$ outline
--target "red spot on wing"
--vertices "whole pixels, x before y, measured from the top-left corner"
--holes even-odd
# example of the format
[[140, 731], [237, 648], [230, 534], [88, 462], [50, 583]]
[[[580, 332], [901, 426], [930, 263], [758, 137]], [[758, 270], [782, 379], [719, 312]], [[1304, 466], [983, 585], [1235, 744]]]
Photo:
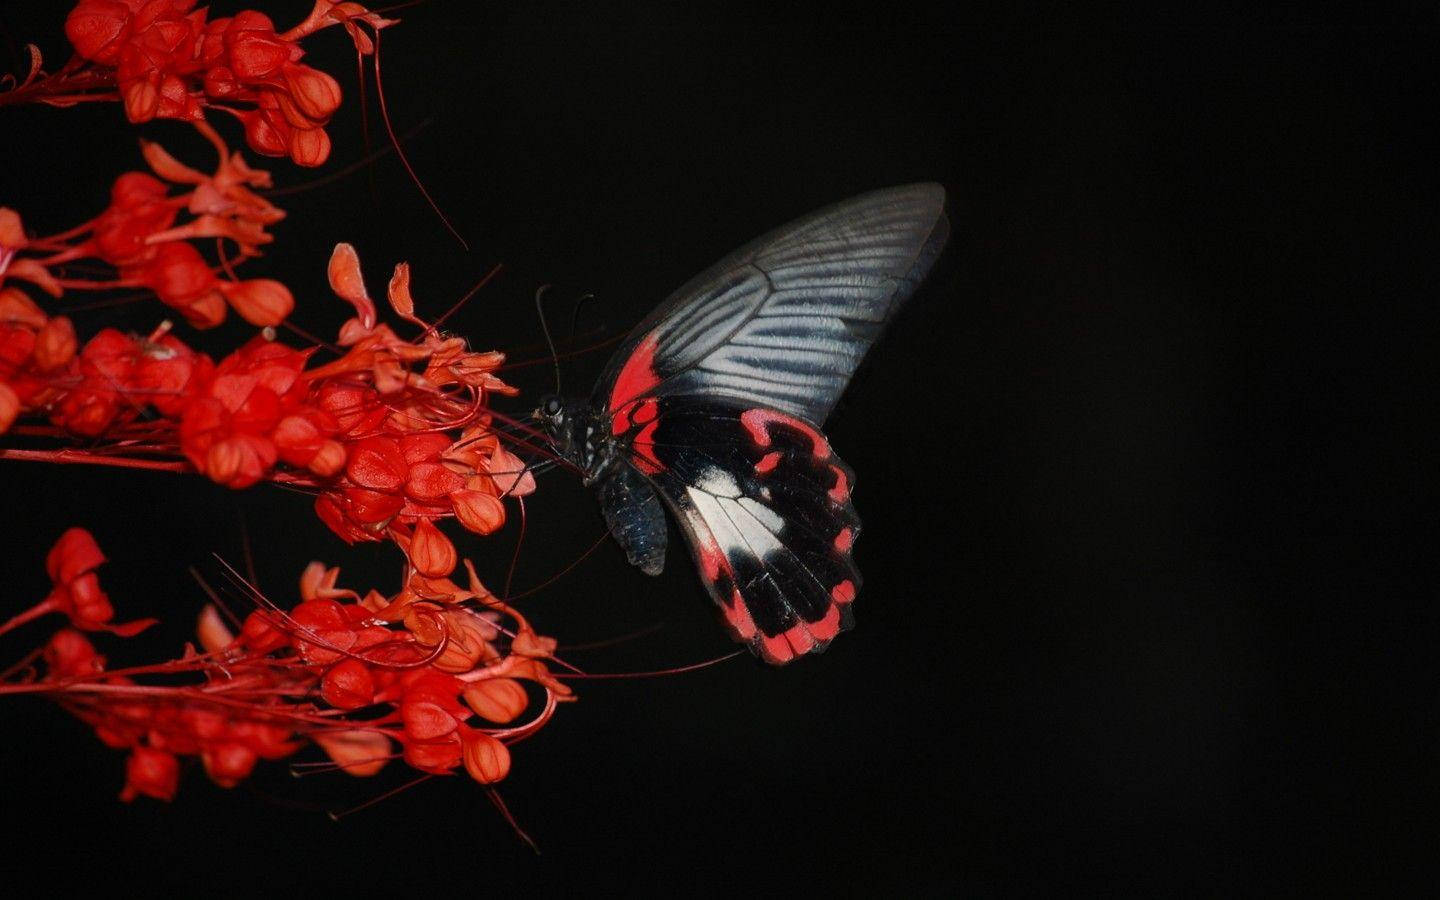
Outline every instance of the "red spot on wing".
[[795, 652], [784, 634], [773, 636], [765, 636], [761, 638], [760, 647], [762, 654], [767, 661], [776, 664], [788, 662], [794, 658]]
[[832, 588], [831, 595], [836, 603], [845, 604], [852, 602], [855, 598], [856, 594], [856, 589], [854, 583], [848, 579], [841, 582]]
[[718, 544], [713, 538], [703, 538], [697, 536], [696, 545], [700, 559], [701, 573], [707, 582], [716, 582], [721, 572], [730, 574], [732, 570], [728, 561]]
[[612, 417], [612, 434], [621, 435], [630, 429], [633, 425], [638, 426], [651, 422], [658, 417], [658, 402], [652, 397], [648, 397], [641, 400], [634, 400], [628, 401], [618, 409], [614, 410]]
[[628, 414], [622, 409], [628, 403], [656, 386], [661, 381], [654, 367], [654, 356], [657, 344], [656, 338], [652, 333], [644, 338], [626, 361], [615, 381], [609, 402], [609, 409], [615, 416], [612, 427], [614, 434], [622, 433], [629, 428]]
[[772, 442], [770, 427], [777, 424], [798, 431], [811, 441], [811, 454], [818, 459], [826, 459], [832, 454], [828, 442], [823, 435], [812, 426], [799, 419], [777, 411], [760, 408], [753, 408], [741, 413], [740, 420], [756, 445], [762, 448], [769, 447]]
[[849, 482], [848, 477], [844, 470], [835, 466], [831, 466], [832, 470], [836, 477], [836, 483], [829, 491], [829, 495], [836, 503], [845, 503], [849, 497]]
[[656, 419], [658, 415], [658, 401], [652, 397], [647, 397], [634, 406], [630, 416], [636, 425], [646, 424]]
[[836, 637], [840, 631], [841, 615], [839, 605], [832, 605], [827, 610], [824, 616], [819, 621], [808, 623], [809, 632], [817, 641], [828, 642]]
[[783, 455], [780, 451], [772, 451], [767, 453], [758, 461], [754, 464], [754, 470], [759, 474], [765, 474], [770, 472], [777, 466]]
[[657, 474], [665, 469], [665, 464], [655, 455], [654, 440], [654, 433], [659, 424], [659, 420], [655, 419], [650, 421], [640, 430], [631, 443], [631, 462], [645, 474], [650, 475]]
[[790, 645], [796, 656], [804, 655], [816, 648], [816, 642], [805, 622], [801, 622], [782, 634]]
[[731, 604], [722, 607], [725, 617], [739, 640], [748, 641], [753, 638], [756, 632], [756, 627], [740, 592], [737, 588], [733, 593]]
[[853, 545], [854, 535], [853, 530], [849, 527], [845, 527], [835, 536], [833, 544], [836, 550], [842, 553], [848, 553]]

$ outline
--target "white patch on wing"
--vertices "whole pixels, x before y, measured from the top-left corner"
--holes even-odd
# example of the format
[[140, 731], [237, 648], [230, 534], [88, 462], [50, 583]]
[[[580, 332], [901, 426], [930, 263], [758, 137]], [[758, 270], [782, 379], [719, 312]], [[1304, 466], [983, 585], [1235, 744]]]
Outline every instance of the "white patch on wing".
[[740, 555], [752, 556], [762, 561], [770, 554], [784, 551], [784, 547], [772, 532], [744, 507], [734, 499], [713, 496], [702, 489], [692, 486], [687, 488], [688, 495], [705, 521], [723, 552], [729, 557]]
[[743, 494], [737, 482], [732, 474], [716, 466], [709, 466], [700, 475], [695, 486], [707, 493], [718, 497], [733, 498], [739, 497]]
[[751, 514], [754, 518], [760, 522], [772, 533], [779, 534], [785, 523], [783, 517], [763, 504], [749, 497], [743, 497], [738, 500], [738, 504]]

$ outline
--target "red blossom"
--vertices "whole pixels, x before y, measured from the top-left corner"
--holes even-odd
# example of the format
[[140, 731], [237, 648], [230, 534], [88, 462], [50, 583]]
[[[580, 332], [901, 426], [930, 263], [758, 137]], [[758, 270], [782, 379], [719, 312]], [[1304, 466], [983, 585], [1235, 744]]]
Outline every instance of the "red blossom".
[[374, 42], [358, 27], [362, 24], [375, 32], [393, 23], [355, 3], [320, 0], [305, 21], [285, 32], [278, 32], [269, 16], [249, 9], [230, 17], [208, 19], [208, 9], [195, 10], [196, 0], [80, 0], [67, 17], [65, 31], [77, 54], [88, 66], [24, 85], [35, 100], [59, 104], [73, 101], [73, 95], [110, 96], [121, 101], [128, 119], [138, 123], [161, 117], [201, 122], [209, 108], [224, 111], [242, 120], [251, 148], [265, 155], [289, 155], [298, 165], [320, 165], [329, 155], [329, 139], [323, 128], [341, 104], [342, 92], [334, 78], [301, 62], [304, 52], [299, 41], [328, 26], [343, 25], [361, 55], [374, 53]]
[[131, 751], [126, 763], [126, 782], [119, 799], [129, 802], [141, 795], [168, 802], [173, 799], [179, 784], [179, 761], [173, 753], [144, 746], [136, 746]]
[[[506, 778], [512, 761], [508, 744], [540, 728], [571, 692], [548, 672], [545, 651], [555, 643], [537, 635], [520, 613], [488, 595], [467, 562], [468, 588], [444, 578], [412, 577], [402, 591], [388, 598], [371, 591], [364, 595], [337, 586], [339, 571], [314, 562], [299, 579], [301, 601], [287, 613], [274, 609], [255, 610], [234, 635], [212, 606], [200, 614], [198, 628], [203, 654], [188, 649], [182, 658], [147, 669], [165, 677], [153, 684], [107, 667], [86, 635], [70, 627], [59, 629], [37, 654], [44, 662], [43, 675], [3, 686], [5, 692], [49, 693], [90, 726], [106, 745], [128, 751], [123, 798], [172, 799], [178, 787], [180, 757], [198, 758], [213, 782], [229, 788], [246, 779], [262, 761], [286, 758], [313, 743], [350, 775], [373, 775], [393, 757], [396, 744], [407, 765], [430, 774], [465, 773], [487, 786]], [[68, 530], [46, 559], [53, 580], [81, 592], [104, 558], [87, 531]], [[547, 700], [526, 725], [514, 726], [533, 706], [521, 679], [529, 680]], [[489, 610], [481, 614], [460, 604], [482, 596]]]
[[62, 535], [47, 555], [46, 568], [52, 582], [52, 590], [45, 602], [69, 617], [75, 627], [86, 631], [107, 630], [126, 636], [135, 634], [154, 624], [155, 620], [147, 619], [121, 624], [110, 624], [115, 612], [108, 596], [101, 588], [96, 570], [106, 559], [91, 534], [83, 528], [70, 528]]

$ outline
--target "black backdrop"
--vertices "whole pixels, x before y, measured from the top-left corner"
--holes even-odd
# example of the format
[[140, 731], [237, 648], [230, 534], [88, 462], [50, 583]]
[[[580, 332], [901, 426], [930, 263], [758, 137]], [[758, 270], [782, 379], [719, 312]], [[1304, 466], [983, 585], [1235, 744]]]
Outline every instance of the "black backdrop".
[[[411, 895], [555, 887], [624, 892], [815, 889], [987, 893], [1106, 885], [1121, 890], [1272, 888], [1305, 878], [1396, 876], [1411, 844], [1359, 850], [1375, 829], [1423, 812], [1433, 773], [1399, 788], [1396, 769], [1433, 772], [1433, 681], [1411, 691], [1398, 680], [1434, 637], [1435, 621], [1403, 566], [1424, 541], [1391, 517], [1426, 508], [1416, 484], [1434, 459], [1379, 442], [1411, 402], [1368, 374], [1378, 358], [1416, 370], [1425, 338], [1378, 324], [1427, 303], [1400, 267], [1433, 251], [1433, 220], [1404, 206], [1424, 189], [1404, 168], [1421, 157], [1394, 132], [1411, 117], [1434, 118], [1433, 28], [1241, 17], [1093, 22], [907, 8], [744, 11], [710, 4], [477, 4], [437, 0], [407, 10], [383, 39], [389, 107], [421, 176], [473, 247], [468, 253], [446, 234], [392, 158], [281, 202], [291, 213], [262, 269], [296, 288], [299, 325], [328, 336], [346, 313], [324, 288], [324, 262], [334, 241], [354, 242], [376, 285], [396, 260], [411, 260], [421, 307], [438, 313], [497, 261], [507, 270], [451, 321], [477, 345], [541, 356], [531, 292], [554, 282], [562, 332], [570, 298], [594, 291], [578, 329], [622, 332], [671, 288], [733, 246], [797, 213], [873, 187], [924, 179], [947, 184], [954, 236], [933, 277], [863, 368], [827, 431], [859, 476], [860, 625], [823, 656], [777, 671], [746, 658], [675, 678], [590, 683], [539, 737], [520, 746], [504, 795], [544, 852], [533, 857], [467, 782], [435, 781], [335, 824], [314, 810], [350, 807], [399, 780], [290, 779], [280, 764], [227, 793], [189, 769], [174, 804], [117, 803], [123, 760], [47, 703], [5, 701], [0, 759], [6, 877], [222, 894], [378, 887]], [[112, 558], [103, 579], [124, 615], [164, 614], [166, 625], [111, 656], [144, 659], [179, 646], [202, 599], [185, 570], [241, 557], [241, 531], [251, 533], [263, 588], [283, 602], [309, 558], [342, 564], [349, 585], [391, 587], [398, 561], [381, 547], [346, 548], [311, 517], [305, 498], [270, 489], [233, 494], [196, 478], [5, 464], [3, 602], [16, 610], [45, 590], [42, 553], [67, 524], [90, 526]], [[648, 669], [704, 659], [729, 650], [682, 556], [654, 581], [630, 569], [610, 544], [526, 606], [543, 630], [575, 643], [664, 623], [644, 640], [575, 657], [596, 671]], [[31, 228], [51, 232], [94, 214], [113, 175], [140, 165], [132, 128], [109, 106], [0, 109], [0, 203], [22, 209]], [[601, 529], [591, 498], [567, 475], [543, 478], [515, 584], [533, 585], [589, 547]], [[328, 173], [364, 155], [347, 43], [338, 31], [311, 41], [312, 59], [347, 85]], [[60, 62], [63, 3], [11, 0], [0, 12], [7, 68], [30, 39]], [[156, 306], [79, 313], [81, 331], [157, 320]], [[464, 545], [497, 580], [516, 537], [513, 522], [500, 537]], [[206, 152], [182, 127], [140, 128], [194, 161]], [[604, 353], [565, 362], [567, 388], [586, 391]], [[531, 400], [551, 377], [538, 366], [515, 373]], [[235, 342], [239, 329], [189, 338], [215, 351]], [[259, 3], [285, 25], [309, 5]], [[311, 176], [276, 161], [281, 186]], [[0, 643], [9, 660], [29, 646], [22, 637]]]

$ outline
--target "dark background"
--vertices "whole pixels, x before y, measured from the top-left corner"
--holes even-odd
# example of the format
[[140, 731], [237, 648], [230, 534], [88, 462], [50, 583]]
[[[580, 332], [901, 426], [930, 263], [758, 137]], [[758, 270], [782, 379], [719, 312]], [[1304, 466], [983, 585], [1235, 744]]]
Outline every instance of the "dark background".
[[[1434, 333], [1393, 324], [1433, 305], [1433, 263], [1433, 177], [1434, 149], [1401, 133], [1435, 118], [1434, 21], [1342, 22], [1243, 14], [1088, 21], [877, 5], [863, 12], [695, 4], [477, 4], [436, 0], [407, 10], [382, 43], [389, 107], [417, 170], [473, 249], [451, 239], [390, 155], [357, 174], [277, 201], [291, 212], [269, 256], [248, 271], [284, 279], [300, 297], [295, 322], [328, 337], [347, 313], [325, 290], [324, 263], [336, 240], [355, 242], [377, 294], [394, 261], [412, 262], [419, 305], [437, 315], [498, 261], [507, 269], [451, 321], [475, 345], [543, 357], [531, 294], [554, 282], [554, 324], [564, 333], [573, 299], [590, 291], [575, 344], [623, 332], [674, 286], [743, 240], [817, 206], [881, 185], [935, 179], [948, 187], [953, 237], [932, 278], [872, 355], [826, 430], [859, 476], [860, 625], [823, 656], [775, 670], [746, 657], [679, 677], [579, 684], [582, 699], [517, 751], [504, 796], [544, 852], [536, 858], [463, 779], [435, 781], [335, 824], [317, 811], [353, 806], [401, 780], [290, 779], [278, 764], [228, 793], [191, 768], [173, 805], [117, 802], [123, 759], [45, 702], [6, 700], [0, 758], [7, 880], [29, 873], [53, 888], [92, 883], [227, 894], [373, 887], [412, 895], [560, 887], [610, 893], [826, 890], [985, 894], [1084, 889], [1202, 893], [1401, 880], [1434, 833], [1420, 825], [1435, 784], [1435, 682], [1416, 663], [1435, 645], [1437, 619], [1414, 561], [1433, 544], [1406, 520], [1434, 510], [1423, 483], [1435, 460], [1418, 442], [1430, 404], [1396, 378], [1423, 373]], [[186, 567], [214, 575], [213, 552], [238, 561], [248, 529], [262, 586], [284, 605], [309, 558], [343, 564], [348, 586], [393, 589], [398, 557], [383, 547], [346, 548], [311, 516], [305, 498], [272, 489], [233, 494], [195, 478], [5, 464], [4, 606], [19, 610], [44, 592], [43, 552], [66, 525], [88, 525], [113, 559], [103, 577], [123, 616], [165, 615], [165, 628], [110, 652], [114, 659], [153, 659], [180, 646], [202, 601]], [[565, 580], [523, 604], [543, 631], [577, 644], [664, 623], [629, 645], [571, 654], [592, 671], [643, 670], [699, 661], [729, 651], [689, 565], [674, 548], [663, 578], [640, 576], [608, 542]], [[117, 105], [0, 109], [0, 197], [40, 233], [93, 216], [115, 174], [142, 163]], [[535, 496], [515, 587], [533, 586], [583, 552], [601, 533], [593, 502], [573, 479], [554, 473]], [[347, 86], [331, 162], [317, 174], [271, 162], [281, 187], [334, 171], [364, 156], [348, 43], [337, 29], [310, 41], [311, 61]], [[12, 0], [0, 12], [0, 55], [14, 69], [27, 39], [60, 64], [64, 3]], [[112, 323], [146, 329], [163, 314], [155, 305], [76, 313], [83, 334]], [[513, 522], [500, 537], [461, 545], [498, 582], [517, 536]], [[207, 151], [182, 128], [162, 123], [138, 129], [204, 169]], [[565, 361], [566, 389], [587, 392], [605, 352]], [[541, 365], [513, 373], [529, 405], [551, 378]], [[239, 328], [185, 339], [221, 353], [243, 334]], [[265, 2], [283, 28], [309, 6]], [[31, 646], [25, 635], [0, 643], [8, 661]]]

